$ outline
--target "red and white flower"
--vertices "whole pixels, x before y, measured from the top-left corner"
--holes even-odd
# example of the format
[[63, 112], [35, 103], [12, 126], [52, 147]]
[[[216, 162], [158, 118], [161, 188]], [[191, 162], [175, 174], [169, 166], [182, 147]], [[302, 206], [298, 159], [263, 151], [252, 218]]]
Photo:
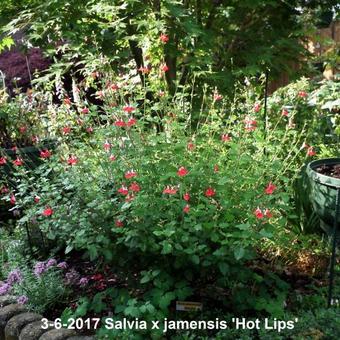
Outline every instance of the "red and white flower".
[[273, 194], [273, 192], [278, 188], [271, 182], [269, 182], [265, 190], [265, 193], [269, 195]]
[[261, 209], [258, 207], [254, 212], [255, 215], [257, 219], [261, 219], [264, 218], [264, 215]]
[[54, 211], [51, 207], [47, 206], [46, 206], [42, 214], [43, 216], [47, 217], [51, 216], [54, 212]]
[[165, 186], [167, 187], [163, 190], [163, 194], [167, 194], [172, 195], [176, 194], [178, 190], [176, 187], [170, 186]]
[[189, 172], [186, 168], [182, 166], [182, 167], [179, 168], [177, 172], [177, 175], [181, 177], [182, 177], [186, 176]]
[[126, 179], [130, 179], [136, 177], [137, 175], [137, 174], [134, 170], [130, 170], [126, 172], [124, 176]]
[[68, 165], [71, 165], [72, 166], [77, 164], [78, 162], [78, 158], [76, 156], [72, 155], [70, 155], [67, 161]]
[[13, 162], [14, 165], [17, 166], [22, 166], [23, 164], [23, 159], [19, 157], [17, 157]]
[[166, 43], [169, 41], [169, 36], [167, 34], [161, 33], [160, 36], [160, 40], [163, 41], [161, 42], [165, 44]]
[[40, 153], [40, 157], [44, 159], [50, 158], [52, 154], [51, 153], [48, 149], [44, 149], [46, 150], [41, 150]]
[[226, 142], [231, 141], [232, 139], [232, 137], [228, 134], [222, 134], [221, 137], [221, 141]]
[[118, 193], [122, 194], [124, 196], [128, 195], [129, 192], [127, 187], [123, 185], [118, 189]]
[[215, 189], [214, 189], [211, 187], [210, 187], [206, 189], [205, 194], [206, 197], [211, 197], [215, 196], [216, 192]]

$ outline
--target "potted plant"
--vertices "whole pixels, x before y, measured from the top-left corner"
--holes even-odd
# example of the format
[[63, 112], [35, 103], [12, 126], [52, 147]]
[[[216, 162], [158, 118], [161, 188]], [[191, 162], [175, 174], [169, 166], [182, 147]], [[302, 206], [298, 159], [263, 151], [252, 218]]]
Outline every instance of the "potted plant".
[[310, 162], [307, 167], [307, 175], [310, 180], [310, 198], [314, 209], [319, 216], [321, 221], [320, 225], [330, 236], [332, 233], [332, 253], [330, 261], [329, 284], [327, 304], [328, 309], [333, 303], [333, 290], [335, 271], [337, 240], [337, 235], [340, 224], [340, 158], [328, 158]]
[[[331, 158], [327, 159], [324, 159], [313, 161], [309, 163], [306, 170], [309, 181], [309, 198], [315, 211], [321, 219], [321, 227], [330, 235], [332, 231], [336, 216], [336, 204], [337, 188], [340, 188], [340, 158]], [[340, 213], [337, 219], [338, 225], [340, 225]]]

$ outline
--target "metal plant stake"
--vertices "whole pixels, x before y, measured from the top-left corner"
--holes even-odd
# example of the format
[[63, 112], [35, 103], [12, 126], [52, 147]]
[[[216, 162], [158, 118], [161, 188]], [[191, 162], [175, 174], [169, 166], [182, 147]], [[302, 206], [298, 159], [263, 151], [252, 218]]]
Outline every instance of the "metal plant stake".
[[329, 308], [332, 304], [333, 287], [334, 283], [334, 276], [335, 272], [334, 270], [336, 259], [337, 238], [338, 218], [340, 214], [340, 187], [333, 187], [333, 188], [337, 189], [336, 201], [335, 210], [335, 215], [332, 239], [332, 251], [330, 264], [329, 283], [328, 297], [327, 308]]

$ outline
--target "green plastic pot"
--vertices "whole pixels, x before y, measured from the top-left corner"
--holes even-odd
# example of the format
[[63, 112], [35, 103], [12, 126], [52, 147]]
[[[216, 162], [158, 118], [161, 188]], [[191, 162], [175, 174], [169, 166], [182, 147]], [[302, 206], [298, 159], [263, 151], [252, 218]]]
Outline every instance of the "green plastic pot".
[[[309, 181], [309, 199], [311, 202], [314, 210], [322, 221], [321, 226], [327, 233], [330, 233], [334, 224], [335, 218], [335, 205], [337, 192], [337, 188], [340, 188], [340, 179], [324, 175], [316, 172], [317, 168], [323, 165], [331, 165], [340, 164], [340, 158], [330, 158], [328, 159], [323, 159], [310, 162], [307, 166], [306, 171]], [[340, 226], [340, 216], [338, 216], [337, 221]]]

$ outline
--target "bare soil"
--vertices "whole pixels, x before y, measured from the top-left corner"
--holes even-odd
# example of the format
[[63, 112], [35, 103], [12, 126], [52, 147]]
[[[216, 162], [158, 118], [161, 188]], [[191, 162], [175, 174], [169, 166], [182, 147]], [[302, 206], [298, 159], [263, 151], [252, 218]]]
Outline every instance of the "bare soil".
[[324, 175], [335, 178], [339, 178], [340, 180], [340, 164], [329, 165], [325, 165], [325, 164], [317, 168], [316, 167], [316, 172], [317, 172]]

